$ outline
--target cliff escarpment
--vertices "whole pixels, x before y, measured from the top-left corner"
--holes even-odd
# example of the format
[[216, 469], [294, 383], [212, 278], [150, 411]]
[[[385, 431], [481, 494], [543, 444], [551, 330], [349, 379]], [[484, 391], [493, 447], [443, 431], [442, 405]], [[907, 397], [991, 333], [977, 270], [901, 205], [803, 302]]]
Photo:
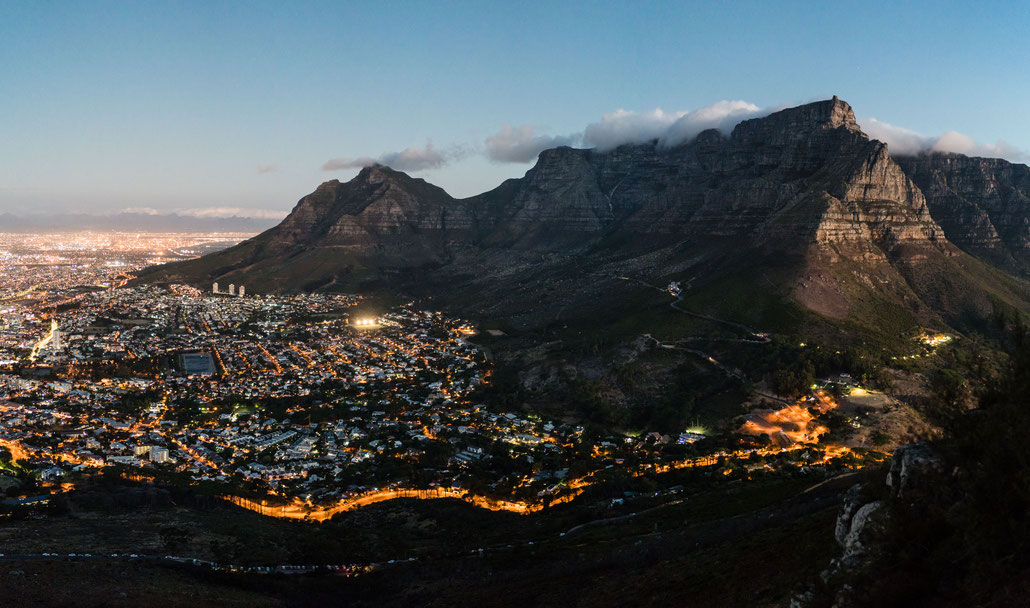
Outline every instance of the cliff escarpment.
[[898, 163], [924, 193], [933, 215], [944, 230], [948, 239], [961, 248], [1024, 273], [1030, 272], [1030, 167], [999, 159], [979, 158], [947, 153], [933, 153], [898, 159]]
[[[480, 316], [500, 316], [528, 324], [545, 317], [539, 310], [572, 311], [625, 286], [612, 282], [622, 275], [656, 281], [685, 280], [706, 304], [762, 316], [762, 311], [704, 293], [737, 281], [745, 294], [757, 276], [767, 284], [762, 294], [818, 316], [875, 325], [883, 310], [902, 311], [894, 325], [983, 317], [997, 301], [1020, 309], [1026, 300], [1024, 286], [987, 268], [957, 247], [989, 246], [1026, 247], [1028, 230], [1018, 217], [1028, 181], [1021, 169], [962, 158], [943, 158], [962, 170], [894, 161], [884, 144], [863, 134], [849, 105], [836, 97], [741, 122], [728, 134], [709, 129], [683, 145], [668, 147], [657, 141], [602, 151], [561, 147], [543, 151], [529, 172], [478, 196], [459, 200], [425, 181], [377, 164], [366, 168], [349, 182], [328, 181], [300, 200], [281, 225], [225, 251], [196, 260], [150, 269], [140, 280], [204, 284], [213, 280], [246, 284], [252, 293], [381, 289], [434, 296]], [[955, 206], [977, 210], [976, 214], [941, 212]]]

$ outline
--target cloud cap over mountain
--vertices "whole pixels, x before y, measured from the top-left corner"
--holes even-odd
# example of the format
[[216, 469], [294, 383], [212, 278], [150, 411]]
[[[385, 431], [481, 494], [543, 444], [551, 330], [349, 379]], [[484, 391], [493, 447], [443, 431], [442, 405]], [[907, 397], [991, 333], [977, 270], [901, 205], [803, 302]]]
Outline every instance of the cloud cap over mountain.
[[637, 144], [655, 140], [665, 146], [675, 146], [690, 141], [703, 131], [710, 129], [717, 129], [727, 134], [741, 121], [765, 115], [773, 111], [745, 101], [738, 100], [732, 101], [725, 100], [691, 111], [665, 112], [659, 108], [641, 113], [621, 109], [603, 116], [600, 122], [591, 123], [586, 127], [583, 138], [585, 145], [604, 151], [626, 144]]
[[444, 150], [440, 150], [434, 147], [430, 140], [424, 147], [411, 146], [400, 151], [384, 153], [377, 157], [335, 158], [329, 160], [321, 166], [323, 171], [332, 171], [367, 167], [376, 164], [385, 165], [397, 170], [415, 172], [440, 168], [453, 161], [461, 158], [466, 154], [460, 146], [455, 146]]
[[[470, 156], [482, 157], [494, 164], [527, 164], [535, 161], [542, 151], [561, 146], [580, 146], [605, 152], [623, 145], [654, 142], [663, 147], [673, 147], [690, 142], [705, 130], [715, 129], [728, 136], [741, 121], [765, 116], [789, 106], [783, 105], [763, 107], [744, 100], [723, 100], [694, 110], [666, 111], [660, 108], [644, 111], [620, 109], [603, 115], [600, 120], [588, 123], [582, 131], [561, 135], [547, 134], [546, 129], [533, 124], [514, 125], [505, 122], [499, 131], [484, 138], [480, 144], [456, 143], [441, 149], [428, 140], [424, 147], [414, 146], [376, 156], [343, 157], [330, 159], [321, 166], [324, 171], [359, 169], [375, 164], [385, 165], [401, 171], [416, 172], [440, 169]], [[886, 142], [891, 153], [897, 155], [913, 155], [925, 152], [951, 152], [973, 156], [994, 157], [1019, 162], [1030, 158], [1027, 153], [1001, 140], [994, 143], [981, 143], [957, 131], [949, 130], [936, 137], [929, 136], [873, 118], [867, 118], [857, 121], [870, 137]]]
[[1019, 162], [1030, 159], [1027, 153], [1002, 140], [992, 143], [981, 143], [966, 135], [951, 129], [936, 137], [929, 136], [873, 118], [867, 118], [859, 121], [863, 129], [870, 137], [887, 143], [891, 154], [901, 156], [910, 156], [928, 152], [948, 152], [980, 157], [999, 158]]
[[513, 127], [506, 123], [497, 134], [487, 137], [485, 141], [485, 153], [488, 159], [494, 162], [509, 163], [526, 163], [533, 162], [543, 150], [566, 145], [575, 145], [582, 137], [578, 135], [560, 136], [551, 136], [538, 133], [534, 126], [526, 124], [517, 127]]

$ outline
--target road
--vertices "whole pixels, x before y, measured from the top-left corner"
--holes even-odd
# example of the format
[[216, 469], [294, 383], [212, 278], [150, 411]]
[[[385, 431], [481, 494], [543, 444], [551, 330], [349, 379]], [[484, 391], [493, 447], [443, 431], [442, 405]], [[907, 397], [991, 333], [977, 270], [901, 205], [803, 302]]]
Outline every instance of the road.
[[134, 562], [174, 564], [207, 568], [213, 570], [261, 574], [300, 574], [320, 572], [327, 572], [349, 576], [369, 567], [344, 564], [310, 565], [280, 564], [263, 566], [245, 566], [233, 564], [223, 564], [207, 560], [172, 555], [160, 556], [121, 553], [107, 554], [42, 552], [44, 553], [32, 553], [0, 554], [0, 561], [14, 562], [29, 561], [71, 561], [94, 562]]
[[520, 513], [525, 514], [539, 511], [554, 503], [567, 501], [563, 497], [547, 503], [529, 503], [496, 499], [473, 494], [464, 489], [456, 488], [411, 489], [405, 488], [386, 488], [345, 499], [336, 505], [328, 506], [315, 506], [297, 501], [283, 505], [269, 505], [264, 502], [236, 496], [224, 496], [223, 498], [236, 505], [261, 514], [284, 519], [294, 519], [321, 522], [331, 519], [334, 515], [384, 501], [406, 498], [410, 498], [426, 500], [448, 498], [455, 498], [485, 509]]
[[742, 382], [749, 382], [748, 377], [741, 370], [724, 365], [708, 353], [697, 349], [680, 346], [679, 343], [696, 340], [715, 341], [727, 341], [741, 343], [762, 344], [772, 341], [768, 333], [758, 331], [753, 328], [737, 322], [719, 318], [686, 309], [681, 304], [684, 298], [682, 293], [674, 294], [668, 290], [639, 279], [626, 276], [617, 276], [616, 279], [631, 281], [672, 296], [676, 299], [669, 306], [680, 313], [728, 326], [746, 333], [748, 338], [713, 338], [702, 336], [695, 336], [681, 339], [674, 342], [661, 341], [650, 334], [643, 334], [644, 338], [654, 342], [660, 348], [685, 351], [695, 355], [701, 357], [727, 375]]
[[[263, 515], [277, 518], [318, 522], [327, 521], [337, 514], [386, 501], [404, 498], [427, 500], [450, 498], [459, 499], [480, 508], [524, 514], [535, 513], [547, 508], [572, 501], [584, 492], [586, 488], [597, 483], [596, 475], [611, 472], [608, 468], [589, 473], [579, 478], [567, 480], [563, 487], [568, 492], [546, 500], [531, 502], [493, 498], [475, 494], [460, 488], [443, 488], [417, 489], [398, 487], [380, 489], [346, 498], [336, 504], [323, 506], [307, 504], [298, 500], [285, 504], [275, 504], [233, 495], [223, 495], [223, 499], [236, 505]], [[723, 457], [741, 459], [749, 457], [750, 453], [720, 453], [693, 458], [628, 466], [624, 472], [633, 476], [667, 472], [680, 469], [713, 466]]]
[[[618, 279], [634, 282], [667, 294], [674, 296], [674, 301], [670, 303], [670, 307], [681, 313], [728, 326], [738, 329], [748, 334], [752, 338], [742, 341], [758, 343], [765, 343], [771, 341], [767, 333], [758, 331], [741, 323], [720, 318], [700, 313], [683, 308], [681, 304], [684, 298], [682, 292], [677, 295], [673, 294], [667, 289], [654, 285], [642, 280], [626, 276], [617, 276]], [[688, 287], [692, 280], [688, 282]]]
[[660, 341], [649, 334], [643, 334], [642, 337], [655, 342], [657, 347], [665, 349], [685, 351], [703, 358], [728, 376], [743, 382], [747, 382], [749, 378], [740, 370], [735, 368], [731, 368], [721, 363], [709, 354], [699, 350], [678, 346], [674, 343], [668, 343]]

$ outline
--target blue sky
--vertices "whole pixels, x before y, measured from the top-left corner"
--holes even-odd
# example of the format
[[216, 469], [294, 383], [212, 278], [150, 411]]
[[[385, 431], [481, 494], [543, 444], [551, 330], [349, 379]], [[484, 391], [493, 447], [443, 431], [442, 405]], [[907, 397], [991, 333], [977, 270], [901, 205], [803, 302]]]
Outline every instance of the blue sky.
[[[1030, 147], [1030, 42], [1030, 6], [1026, 3], [838, 3], [392, 2], [9, 2], [0, 3], [0, 212], [160, 210], [234, 209], [284, 211], [325, 179], [350, 179], [363, 159], [403, 159], [432, 152], [431, 168], [411, 172], [465, 197], [524, 173], [531, 164], [491, 160], [486, 140], [509, 125], [509, 135], [529, 142], [574, 141], [591, 124], [620, 109], [643, 116], [659, 107], [670, 117], [726, 100], [740, 100], [762, 109], [838, 96], [851, 103], [864, 127], [870, 118], [919, 133], [913, 141], [928, 142], [951, 130], [991, 147], [975, 147], [1023, 160]], [[410, 148], [408, 156], [388, 155]]]

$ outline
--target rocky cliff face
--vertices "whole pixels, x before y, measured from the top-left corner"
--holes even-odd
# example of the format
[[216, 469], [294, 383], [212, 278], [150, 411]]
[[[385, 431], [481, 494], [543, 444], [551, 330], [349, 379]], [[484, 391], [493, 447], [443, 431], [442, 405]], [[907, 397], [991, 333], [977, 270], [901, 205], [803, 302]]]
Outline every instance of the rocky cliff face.
[[[499, 231], [526, 246], [554, 249], [552, 242], [541, 235], [579, 235], [580, 241], [618, 233], [658, 238], [746, 237], [759, 241], [788, 237], [809, 242], [848, 239], [875, 239], [890, 244], [904, 240], [936, 241], [943, 233], [930, 216], [921, 193], [886, 153], [885, 145], [869, 140], [859, 129], [850, 106], [836, 98], [740, 123], [728, 138], [710, 130], [689, 144], [670, 149], [653, 144], [621, 147], [608, 153], [562, 148], [546, 151], [525, 178], [507, 186], [508, 197], [487, 194], [476, 199], [499, 203], [484, 228]], [[504, 242], [504, 238], [486, 238], [487, 242]]]
[[945, 153], [935, 153], [897, 159], [898, 163], [924, 193], [932, 215], [942, 227], [948, 239], [965, 250], [999, 261], [1015, 262], [1021, 271], [1030, 271], [1030, 167], [997, 159], [977, 158]]
[[[923, 314], [927, 303], [943, 302], [921, 268], [941, 272], [959, 252], [932, 216], [941, 196], [926, 201], [920, 188], [887, 153], [886, 145], [863, 134], [848, 103], [834, 98], [742, 122], [727, 136], [712, 129], [683, 145], [668, 149], [657, 142], [623, 146], [605, 153], [564, 147], [544, 151], [523, 178], [508, 180], [490, 192], [458, 201], [437, 187], [380, 165], [366, 168], [349, 182], [329, 181], [301, 200], [281, 225], [233, 248], [200, 260], [159, 268], [145, 279], [205, 283], [211, 279], [245, 282], [254, 293], [389, 283], [394, 289], [419, 282], [486, 293], [506, 280], [548, 276], [597, 296], [597, 277], [623, 273], [665, 279], [687, 271], [711, 280], [773, 258], [794, 260], [782, 289], [811, 310], [838, 319], [854, 314], [855, 284], [866, 291], [865, 301], [892, 301]], [[1024, 177], [1014, 168], [1003, 174], [982, 164], [976, 176], [950, 177], [952, 173], [912, 166], [909, 173], [921, 179], [928, 173], [968, 199], [1002, 188], [1004, 192], [982, 206], [989, 222], [1015, 244], [1022, 237], [1014, 210], [1025, 197]]]
[[328, 181], [302, 200], [280, 226], [258, 238], [275, 243], [273, 250], [322, 245], [358, 248], [385, 248], [398, 243], [420, 243], [423, 250], [456, 242], [480, 246], [563, 252], [577, 245], [584, 246], [613, 233], [689, 236], [793, 235], [810, 241], [848, 239], [934, 240], [941, 232], [928, 214], [921, 193], [887, 155], [883, 144], [869, 140], [859, 129], [850, 106], [836, 98], [741, 123], [728, 138], [710, 130], [689, 144], [667, 150], [656, 143], [622, 147], [606, 153], [563, 147], [545, 151], [527, 175], [477, 197], [458, 201], [434, 186], [383, 166], [368, 167], [348, 183]]

